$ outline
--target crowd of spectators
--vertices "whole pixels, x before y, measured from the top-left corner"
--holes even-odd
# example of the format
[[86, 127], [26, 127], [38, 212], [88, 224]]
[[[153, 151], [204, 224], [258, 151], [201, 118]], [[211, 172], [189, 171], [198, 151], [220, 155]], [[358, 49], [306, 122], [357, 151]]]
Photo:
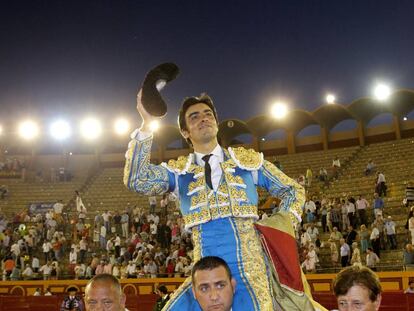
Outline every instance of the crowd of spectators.
[[60, 200], [45, 214], [38, 213], [33, 216], [24, 211], [12, 220], [7, 220], [4, 216], [0, 216], [0, 240], [3, 276], [4, 280], [73, 278], [77, 279], [90, 278], [96, 274], [111, 273], [119, 278], [156, 277], [182, 277], [190, 275], [192, 267], [192, 245], [190, 233], [184, 230], [182, 219], [175, 208], [175, 203], [170, 201], [171, 196], [164, 196], [160, 203], [161, 213], [150, 213], [150, 207], [127, 206], [123, 212], [111, 212], [107, 210], [95, 213], [94, 217], [87, 217], [87, 212], [79, 193], [77, 191], [75, 210], [69, 211], [74, 217], [63, 217], [64, 206]]
[[0, 173], [17, 173], [22, 172], [22, 171], [25, 167], [25, 162], [17, 158], [14, 158], [8, 157], [3, 160], [0, 161]]
[[[102, 210], [98, 212], [89, 213], [78, 191], [75, 191], [75, 205], [70, 211], [59, 199], [47, 213], [28, 214], [25, 210], [10, 220], [0, 214], [0, 254], [2, 261], [3, 280], [75, 278], [74, 279], [90, 278], [100, 273], [111, 273], [120, 278], [163, 277], [182, 277], [190, 275], [192, 267], [192, 255], [193, 249], [190, 232], [186, 231], [181, 217], [176, 206], [174, 194], [164, 195], [158, 203], [157, 197], [148, 197], [148, 206], [136, 206], [129, 204], [122, 210]], [[303, 222], [296, 228], [299, 254], [303, 270], [311, 273], [331, 267], [337, 268], [352, 265], [366, 265], [373, 269], [380, 263], [381, 251], [387, 249], [404, 249], [403, 263], [407, 267], [414, 265], [414, 214], [411, 209], [405, 228], [411, 233], [412, 240], [406, 246], [398, 245], [396, 237], [396, 224], [390, 215], [386, 215], [386, 207], [383, 198], [386, 194], [385, 175], [377, 171], [375, 182], [375, 192], [371, 198], [366, 198], [362, 195], [355, 197], [332, 198], [319, 194], [311, 195], [309, 190], [312, 184], [313, 174], [309, 168], [303, 178], [303, 183], [307, 190], [307, 197], [304, 207]], [[330, 265], [324, 266], [320, 263], [319, 256], [322, 247], [330, 251]], [[340, 161], [336, 156], [332, 165], [332, 179], [340, 173]], [[326, 169], [321, 168], [317, 177], [325, 186], [329, 180]], [[370, 159], [364, 174], [369, 175], [374, 172], [375, 166]], [[272, 213], [277, 211], [277, 201], [272, 202]]]
[[[372, 198], [366, 198], [362, 195], [342, 197], [329, 198], [318, 193], [314, 195], [310, 194], [312, 179], [312, 173], [307, 168], [304, 186], [308, 193], [304, 207], [303, 221], [297, 232], [297, 236], [299, 243], [299, 252], [303, 269], [307, 272], [315, 272], [318, 266], [322, 272], [324, 268], [343, 267], [350, 265], [366, 265], [375, 270], [380, 261], [382, 250], [391, 250], [404, 249], [404, 255], [402, 262], [406, 268], [411, 269], [414, 265], [413, 255], [414, 233], [414, 217], [413, 208], [410, 209], [409, 204], [405, 204], [400, 208], [409, 210], [406, 227], [410, 233], [410, 238], [405, 247], [397, 244], [397, 226], [391, 215], [387, 213], [384, 198], [387, 194], [385, 175], [381, 171], [376, 171], [374, 192]], [[330, 267], [319, 264], [318, 256], [321, 247], [329, 249], [331, 262]], [[368, 176], [374, 173], [375, 165], [370, 159], [363, 173]], [[333, 177], [339, 173], [340, 164], [338, 157], [334, 158], [332, 166], [336, 172]], [[325, 169], [321, 168], [318, 179], [324, 187], [326, 179]], [[321, 241], [319, 228], [324, 235], [325, 239]], [[304, 178], [298, 177], [299, 183]], [[400, 262], [395, 262], [397, 266]]]

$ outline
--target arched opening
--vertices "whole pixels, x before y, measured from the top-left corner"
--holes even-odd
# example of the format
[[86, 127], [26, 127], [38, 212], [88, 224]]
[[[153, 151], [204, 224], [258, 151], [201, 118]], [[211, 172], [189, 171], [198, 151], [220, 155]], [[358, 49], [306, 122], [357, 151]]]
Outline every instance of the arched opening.
[[270, 132], [263, 137], [261, 137], [261, 139], [263, 138], [266, 140], [264, 141], [279, 140], [285, 140], [286, 138], [286, 131], [283, 129], [279, 128], [279, 129], [274, 130]]
[[345, 119], [347, 120], [343, 120], [335, 125], [330, 131], [331, 133], [340, 132], [351, 131], [357, 128], [357, 121], [353, 119]]
[[246, 133], [245, 134], [241, 134], [236, 136], [231, 140], [230, 145], [231, 146], [244, 144], [242, 145], [248, 145], [253, 143], [253, 138], [252, 134]]
[[393, 115], [390, 113], [381, 113], [370, 120], [366, 126], [368, 128], [372, 128], [381, 125], [385, 125], [385, 124], [389, 125], [393, 123]]
[[334, 148], [347, 147], [359, 144], [358, 131], [358, 122], [354, 119], [345, 119], [336, 124], [330, 131], [328, 135], [328, 149]]
[[321, 128], [319, 124], [313, 124], [308, 126], [307, 126], [299, 131], [296, 136], [295, 141], [297, 152], [310, 151], [323, 150], [323, 144], [321, 136]]

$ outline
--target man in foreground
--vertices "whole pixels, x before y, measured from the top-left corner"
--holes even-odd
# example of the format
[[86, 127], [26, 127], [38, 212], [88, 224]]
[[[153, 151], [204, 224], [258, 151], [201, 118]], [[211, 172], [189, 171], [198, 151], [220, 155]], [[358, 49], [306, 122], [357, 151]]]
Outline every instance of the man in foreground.
[[86, 311], [128, 311], [125, 307], [126, 298], [123, 292], [120, 284], [117, 278], [109, 274], [100, 274], [91, 279], [88, 283], [85, 289], [85, 299]]
[[[299, 262], [291, 263], [298, 259], [292, 224], [300, 223], [305, 194], [303, 188], [269, 162], [263, 159], [263, 154], [242, 148], [223, 148], [218, 143], [218, 117], [211, 98], [206, 94], [185, 99], [180, 110], [178, 120], [181, 134], [194, 149], [194, 153], [159, 165], [150, 165], [150, 155], [153, 136], [149, 124], [158, 118], [152, 116], [143, 107], [139, 92], [137, 103], [137, 109], [143, 120], [142, 126], [132, 134], [126, 157], [124, 176], [124, 182], [127, 187], [143, 195], [161, 195], [167, 192], [174, 192], [180, 201], [180, 207], [186, 230], [191, 230], [194, 248], [194, 262], [205, 256], [217, 256], [226, 261], [238, 286], [234, 296], [233, 309], [238, 311], [265, 310], [304, 310], [303, 305], [310, 305], [310, 300], [303, 294], [305, 287], [302, 283]], [[283, 232], [277, 230], [286, 243], [275, 245], [278, 252], [282, 254], [283, 265], [274, 268], [274, 274], [279, 267], [286, 269], [283, 274], [288, 276], [281, 287], [278, 278], [272, 277], [266, 264], [268, 254], [262, 247], [260, 235], [256, 229], [258, 217], [258, 197], [256, 186], [265, 187], [272, 195], [280, 198], [280, 220], [284, 220]], [[183, 311], [187, 310], [196, 311], [201, 310], [191, 291], [191, 280], [187, 280], [175, 293], [164, 309]], [[285, 300], [276, 302], [275, 297]], [[284, 246], [288, 246], [286, 250], [280, 251]], [[265, 227], [266, 233], [272, 229]], [[295, 290], [284, 290], [289, 287]], [[284, 307], [278, 308], [278, 303]]]
[[226, 262], [221, 258], [214, 256], [209, 256], [201, 259], [195, 264], [192, 270], [192, 283], [193, 285], [192, 290], [195, 298], [203, 311], [213, 310], [230, 311], [233, 303], [233, 298], [236, 288], [236, 280], [231, 276], [231, 272]]
[[364, 311], [378, 311], [381, 303], [381, 291], [382, 291], [380, 282], [376, 274], [371, 270], [369, 268], [357, 266], [352, 266], [342, 270], [337, 276], [333, 282], [334, 293], [337, 298], [339, 311], [349, 311], [353, 310]]

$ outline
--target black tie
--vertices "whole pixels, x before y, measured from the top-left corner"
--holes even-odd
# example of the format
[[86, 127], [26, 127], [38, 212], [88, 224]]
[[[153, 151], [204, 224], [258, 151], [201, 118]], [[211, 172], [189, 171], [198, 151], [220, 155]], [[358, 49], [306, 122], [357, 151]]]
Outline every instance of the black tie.
[[202, 158], [205, 163], [205, 177], [207, 185], [211, 188], [209, 189], [213, 189], [211, 178], [211, 167], [209, 163], [209, 160], [212, 155], [213, 154], [209, 154], [202, 157]]

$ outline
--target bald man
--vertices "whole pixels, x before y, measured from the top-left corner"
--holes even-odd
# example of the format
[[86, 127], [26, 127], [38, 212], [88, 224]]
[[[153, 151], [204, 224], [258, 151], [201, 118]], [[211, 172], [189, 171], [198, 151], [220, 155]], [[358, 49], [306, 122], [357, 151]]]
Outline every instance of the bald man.
[[125, 307], [126, 298], [123, 292], [120, 284], [117, 278], [109, 274], [100, 274], [91, 279], [88, 283], [85, 289], [85, 299], [86, 311], [128, 311]]

